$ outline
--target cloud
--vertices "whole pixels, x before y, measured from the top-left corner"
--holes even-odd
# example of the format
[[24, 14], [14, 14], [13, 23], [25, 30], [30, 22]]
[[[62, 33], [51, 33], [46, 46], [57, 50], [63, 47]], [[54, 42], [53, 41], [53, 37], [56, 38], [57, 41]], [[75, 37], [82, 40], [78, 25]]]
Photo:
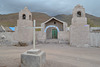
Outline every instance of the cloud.
[[100, 3], [99, 5], [100, 1], [100, 0], [87, 0], [89, 1], [85, 0], [0, 0], [0, 14], [4, 14], [13, 13], [19, 12], [21, 10], [26, 6], [28, 7], [31, 12], [40, 12], [47, 13], [49, 15], [53, 16], [59, 14], [71, 14], [72, 13], [72, 9], [78, 4], [79, 4], [83, 5], [86, 10], [86, 13], [93, 14], [91, 15], [99, 16], [100, 18], [100, 7], [99, 9]]

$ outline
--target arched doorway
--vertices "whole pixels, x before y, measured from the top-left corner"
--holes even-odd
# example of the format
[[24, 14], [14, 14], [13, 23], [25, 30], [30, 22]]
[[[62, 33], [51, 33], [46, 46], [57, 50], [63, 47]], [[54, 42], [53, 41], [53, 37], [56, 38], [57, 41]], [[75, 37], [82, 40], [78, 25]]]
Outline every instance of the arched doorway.
[[58, 39], [58, 35], [59, 29], [58, 27], [53, 25], [50, 25], [46, 27], [44, 32], [46, 32], [46, 38], [49, 39]]

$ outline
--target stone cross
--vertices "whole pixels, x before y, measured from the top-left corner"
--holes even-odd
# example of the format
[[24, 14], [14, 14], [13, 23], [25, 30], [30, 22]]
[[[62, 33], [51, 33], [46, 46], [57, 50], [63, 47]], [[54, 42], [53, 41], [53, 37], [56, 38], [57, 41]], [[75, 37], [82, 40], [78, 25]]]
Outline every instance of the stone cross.
[[34, 24], [33, 31], [34, 29], [33, 34], [33, 50], [35, 50], [35, 29], [39, 28], [43, 28], [41, 27], [37, 27], [35, 26], [36, 22], [36, 20], [34, 20], [33, 23]]
[[34, 20], [33, 22], [34, 24], [34, 26], [33, 31], [34, 29], [33, 34], [33, 50], [35, 50], [35, 26], [36, 20]]
[[33, 24], [34, 27], [25, 27], [23, 28], [28, 28], [29, 30], [29, 28], [33, 29], [33, 50], [35, 50], [35, 29], [41, 28], [43, 27], [36, 27], [36, 20], [34, 20], [33, 22], [34, 26]]

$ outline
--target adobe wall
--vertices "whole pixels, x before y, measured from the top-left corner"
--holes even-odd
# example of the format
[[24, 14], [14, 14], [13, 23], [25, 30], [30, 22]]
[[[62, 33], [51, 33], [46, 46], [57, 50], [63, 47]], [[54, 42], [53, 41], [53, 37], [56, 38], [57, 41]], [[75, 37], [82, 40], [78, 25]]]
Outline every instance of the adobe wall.
[[90, 36], [91, 46], [96, 47], [100, 47], [100, 27], [91, 27], [90, 30]]
[[69, 31], [61, 31], [58, 33], [58, 37], [59, 43], [64, 43], [69, 44], [70, 39], [69, 34], [70, 36]]
[[[0, 45], [15, 45], [16, 44], [16, 41], [15, 41], [13, 36], [15, 35], [15, 32], [0, 32]], [[90, 36], [90, 46], [93, 46], [93, 47], [100, 47], [100, 32], [90, 32], [89, 35]], [[70, 32], [69, 31], [65, 32], [64, 31], [63, 32], [61, 31], [59, 32], [58, 39], [59, 40], [59, 43], [67, 43], [68, 44], [70, 42]], [[46, 40], [46, 33], [41, 31], [36, 31], [36, 43], [45, 43], [45, 40]], [[86, 36], [76, 35], [76, 34], [74, 34], [76, 36], [75, 40], [76, 40], [75, 42], [77, 42], [77, 44], [76, 45], [78, 45], [78, 46], [83, 46], [81, 44], [79, 44], [80, 42], [77, 42], [77, 39], [79, 41], [83, 39], [83, 37], [86, 37], [87, 35]], [[97, 27], [95, 28], [95, 31], [96, 29], [100, 29], [100, 28]], [[84, 42], [84, 40], [86, 41], [86, 40], [88, 41], [87, 39], [84, 39], [82, 42]], [[2, 37], [4, 35], [5, 37], [3, 40]], [[82, 31], [81, 31], [81, 34], [82, 34]], [[75, 38], [72, 38], [72, 40]], [[77, 37], [79, 37], [78, 39]], [[74, 32], [74, 31], [73, 31]], [[85, 31], [84, 31], [85, 32]], [[84, 33], [85, 34], [85, 33]], [[86, 34], [87, 34], [87, 33]], [[80, 37], [81, 37], [81, 38]], [[27, 39], [27, 38], [26, 38]], [[80, 38], [80, 39], [79, 38]]]
[[29, 43], [27, 42], [32, 43], [33, 39], [33, 31], [32, 27], [33, 27], [32, 21], [28, 20], [18, 20], [17, 24], [18, 22], [18, 25], [15, 30], [16, 34], [15, 32], [15, 37], [14, 38], [16, 39], [13, 39], [19, 42], [22, 42]]
[[[63, 43], [66, 44], [64, 43], [68, 44], [70, 40], [69, 34], [70, 36], [69, 31], [65, 32], [66, 31], [61, 31], [59, 32], [58, 33], [58, 40], [60, 44], [61, 42], [61, 44]], [[39, 43], [45, 43], [46, 39], [46, 33], [41, 31], [36, 31], [36, 42]]]
[[45, 43], [46, 37], [46, 33], [41, 31], [36, 31], [36, 42], [41, 43]]
[[16, 32], [0, 32], [0, 45], [15, 45], [16, 42], [15, 41], [13, 38], [13, 37], [15, 33]]
[[82, 47], [88, 47], [90, 44], [90, 35], [89, 24], [88, 26], [82, 25], [71, 25], [70, 30], [70, 44], [71, 46]]
[[100, 32], [92, 32], [90, 33], [91, 39], [90, 38], [91, 43], [91, 46], [96, 47], [100, 47]]

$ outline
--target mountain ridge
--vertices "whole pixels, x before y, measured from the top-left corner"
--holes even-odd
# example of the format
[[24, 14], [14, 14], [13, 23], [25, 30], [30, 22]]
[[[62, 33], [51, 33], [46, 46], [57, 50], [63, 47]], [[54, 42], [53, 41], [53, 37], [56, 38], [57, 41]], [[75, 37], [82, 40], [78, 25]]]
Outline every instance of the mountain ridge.
[[[2, 25], [8, 27], [13, 27], [17, 25], [18, 15], [18, 13], [11, 13], [13, 14], [9, 14], [1, 15], [0, 13], [0, 25]], [[42, 23], [49, 19], [50, 18], [52, 17], [48, 15], [44, 13], [36, 12], [32, 12], [32, 19], [35, 19], [37, 21], [36, 26], [40, 26], [41, 24]], [[87, 17], [88, 24], [90, 24], [90, 26], [95, 27], [100, 27], [100, 17], [97, 17], [86, 13], [86, 17]], [[72, 25], [71, 24], [72, 15], [60, 14], [59, 15], [53, 16], [54, 17], [58, 19], [68, 23], [68, 26]]]

